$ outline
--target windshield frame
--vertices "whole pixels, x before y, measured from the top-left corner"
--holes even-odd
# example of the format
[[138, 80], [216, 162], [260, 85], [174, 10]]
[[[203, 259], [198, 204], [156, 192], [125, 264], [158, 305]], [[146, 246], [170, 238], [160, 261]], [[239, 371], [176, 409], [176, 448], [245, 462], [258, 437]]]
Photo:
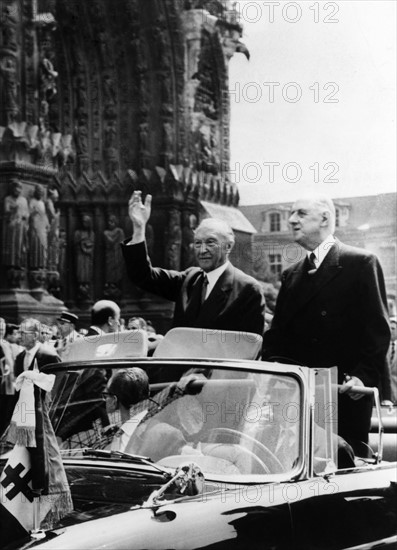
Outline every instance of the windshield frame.
[[[236, 484], [242, 483], [249, 484], [268, 482], [276, 482], [299, 479], [307, 475], [309, 454], [308, 420], [309, 416], [309, 383], [307, 368], [298, 366], [249, 360], [193, 359], [178, 358], [162, 359], [157, 357], [151, 358], [142, 358], [114, 359], [105, 360], [60, 363], [44, 367], [43, 371], [48, 373], [67, 372], [75, 372], [84, 369], [115, 369], [137, 367], [151, 368], [180, 365], [187, 369], [195, 367], [204, 368], [247, 371], [255, 373], [264, 373], [272, 375], [281, 375], [291, 377], [297, 382], [300, 396], [299, 453], [298, 461], [288, 472], [268, 474], [242, 474], [233, 476], [217, 474], [206, 474], [207, 479], [216, 482]], [[63, 460], [68, 461], [66, 452]], [[76, 461], [76, 456], [72, 459]]]

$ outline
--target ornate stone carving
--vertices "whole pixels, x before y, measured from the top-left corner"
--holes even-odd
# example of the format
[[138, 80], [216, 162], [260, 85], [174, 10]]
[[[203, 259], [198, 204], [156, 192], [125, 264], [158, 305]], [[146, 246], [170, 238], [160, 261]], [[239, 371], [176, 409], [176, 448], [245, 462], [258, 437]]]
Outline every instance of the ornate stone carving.
[[163, 132], [164, 150], [164, 154], [167, 164], [171, 163], [173, 159], [174, 137], [174, 131], [173, 124], [169, 122], [165, 122], [163, 125]]
[[57, 298], [61, 298], [61, 284], [60, 275], [58, 271], [47, 271], [47, 286], [48, 292]]
[[116, 143], [117, 131], [115, 121], [110, 120], [106, 126], [104, 132], [104, 155], [107, 165], [107, 173], [109, 176], [118, 169], [118, 151], [116, 147]]
[[29, 273], [29, 285], [32, 290], [38, 289], [42, 289], [45, 285], [46, 281], [46, 271], [43, 269], [39, 269], [37, 270], [30, 270]]
[[182, 268], [185, 269], [188, 267], [195, 265], [195, 256], [193, 244], [194, 240], [194, 232], [198, 224], [197, 217], [194, 213], [190, 212], [185, 212], [183, 218], [182, 241]]
[[84, 122], [80, 122], [76, 130], [75, 138], [76, 142], [77, 153], [79, 160], [79, 164], [81, 172], [86, 171], [88, 168], [89, 163], [88, 152], [88, 130], [87, 126]]
[[6, 57], [0, 61], [0, 74], [3, 79], [5, 102], [5, 111], [7, 115], [7, 124], [11, 123], [15, 121], [19, 112], [18, 95], [17, 63], [13, 57]]
[[117, 100], [117, 96], [114, 82], [112, 78], [109, 74], [105, 74], [103, 78], [104, 95], [105, 103], [108, 104], [115, 105]]
[[24, 276], [25, 270], [22, 269], [10, 268], [7, 271], [7, 280], [8, 284], [11, 289], [17, 289], [21, 288], [22, 281]]
[[59, 231], [59, 241], [58, 239], [59, 254], [57, 268], [58, 272], [61, 276], [63, 280], [65, 278], [67, 266], [66, 262], [67, 244], [67, 233], [65, 229], [61, 228]]
[[18, 16], [17, 9], [15, 4], [3, 6], [0, 22], [1, 22], [2, 36], [2, 40], [3, 48], [11, 49], [15, 51], [17, 48], [17, 32]]
[[45, 57], [40, 61], [40, 87], [41, 95], [44, 100], [48, 102], [56, 95], [57, 91], [56, 80], [58, 76], [58, 72], [54, 68], [52, 61], [49, 58]]
[[181, 256], [182, 235], [181, 224], [181, 213], [176, 209], [171, 209], [169, 213], [168, 230], [166, 246], [166, 256], [165, 260], [168, 269], [180, 270]]

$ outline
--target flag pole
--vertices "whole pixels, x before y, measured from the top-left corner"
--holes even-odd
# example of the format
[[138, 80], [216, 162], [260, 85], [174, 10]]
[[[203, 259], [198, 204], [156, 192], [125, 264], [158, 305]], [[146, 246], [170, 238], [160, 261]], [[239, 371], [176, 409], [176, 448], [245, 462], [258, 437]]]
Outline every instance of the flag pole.
[[38, 540], [42, 539], [46, 536], [44, 531], [40, 529], [40, 496], [35, 496], [33, 500], [33, 528], [30, 533], [31, 538]]
[[[33, 503], [33, 528], [30, 533], [31, 538], [38, 540], [42, 539], [46, 536], [44, 531], [40, 529], [40, 495], [36, 495], [38, 496], [34, 496]], [[33, 371], [39, 372], [37, 361], [35, 357], [33, 368]]]

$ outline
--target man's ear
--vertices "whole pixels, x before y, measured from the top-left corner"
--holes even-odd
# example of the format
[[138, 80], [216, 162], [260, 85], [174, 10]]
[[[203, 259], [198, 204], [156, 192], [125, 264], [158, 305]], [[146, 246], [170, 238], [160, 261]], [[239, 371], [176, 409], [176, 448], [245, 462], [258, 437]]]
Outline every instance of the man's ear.
[[328, 211], [324, 211], [322, 214], [322, 218], [321, 225], [324, 226], [329, 226], [330, 222], [330, 214]]

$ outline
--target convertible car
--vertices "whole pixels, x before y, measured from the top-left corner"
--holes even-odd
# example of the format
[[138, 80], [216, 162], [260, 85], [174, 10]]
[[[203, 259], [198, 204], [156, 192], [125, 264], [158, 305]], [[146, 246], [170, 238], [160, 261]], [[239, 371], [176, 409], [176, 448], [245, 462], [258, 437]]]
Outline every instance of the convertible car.
[[[349, 446], [337, 434], [337, 369], [315, 369], [255, 360], [261, 347], [260, 337], [252, 334], [201, 331], [197, 329], [173, 329], [163, 340], [152, 358], [145, 357], [145, 338], [141, 333], [112, 335], [79, 343], [71, 352], [67, 362], [47, 367], [46, 372], [56, 374], [50, 413], [72, 493], [74, 510], [49, 531], [37, 533], [12, 548], [69, 549], [186, 549], [337, 550], [342, 549], [397, 548], [397, 463], [382, 460], [382, 423], [379, 417], [376, 446], [364, 457], [353, 456]], [[106, 383], [115, 372], [133, 367], [144, 369], [149, 379], [149, 396], [131, 407], [127, 441], [122, 450], [114, 444], [120, 433], [121, 419], [117, 410], [110, 411], [106, 404]], [[376, 410], [380, 411], [378, 394], [374, 389]]]

